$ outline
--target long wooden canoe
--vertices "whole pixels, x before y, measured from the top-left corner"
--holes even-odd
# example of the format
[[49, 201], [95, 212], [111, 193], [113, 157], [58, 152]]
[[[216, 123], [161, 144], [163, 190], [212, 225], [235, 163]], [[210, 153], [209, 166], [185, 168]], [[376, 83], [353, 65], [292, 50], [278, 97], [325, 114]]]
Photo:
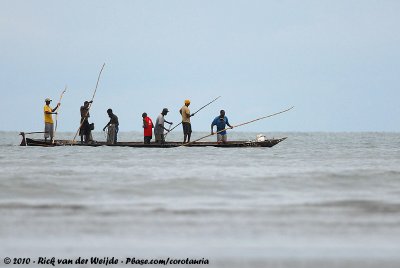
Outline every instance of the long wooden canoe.
[[[145, 144], [142, 142], [117, 142], [117, 144], [107, 144], [107, 142], [96, 141], [86, 144], [82, 144], [79, 142], [74, 142], [71, 140], [55, 140], [53, 144], [48, 141], [46, 143], [44, 139], [34, 139], [23, 137], [21, 144], [21, 146], [39, 146], [44, 147], [67, 146], [89, 146], [93, 147], [102, 146], [111, 146], [147, 148], [169, 148], [182, 146], [184, 144], [181, 142], [167, 142], [163, 144], [155, 143]], [[250, 147], [271, 147], [277, 144], [286, 139], [286, 137], [278, 139], [268, 139], [264, 141], [229, 141], [223, 144], [215, 142], [195, 142], [184, 146], [193, 147], [206, 147], [208, 146], [225, 148]]]

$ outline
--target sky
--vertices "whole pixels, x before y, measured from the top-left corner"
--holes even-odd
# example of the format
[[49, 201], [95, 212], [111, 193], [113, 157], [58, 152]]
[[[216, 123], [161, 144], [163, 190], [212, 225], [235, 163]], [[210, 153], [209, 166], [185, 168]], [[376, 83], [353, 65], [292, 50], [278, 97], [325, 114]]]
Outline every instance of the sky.
[[119, 118], [121, 131], [141, 130], [142, 113], [147, 112], [154, 120], [165, 106], [171, 111], [165, 119], [176, 123], [180, 122], [179, 110], [187, 98], [191, 100], [190, 110], [195, 111], [218, 96], [222, 97], [192, 117], [192, 131], [209, 131], [211, 122], [221, 109], [225, 110], [231, 124], [235, 125], [295, 106], [291, 111], [241, 127], [240, 131], [297, 131], [301, 132], [316, 131], [400, 131], [400, 74], [400, 0], [275, 0], [216, 1], [150, 0], [146, 1], [62, 0], [0, 0], [0, 131], [43, 131], [43, 109], [45, 97], [53, 99], [52, 106], [56, 105], [63, 89], [67, 86], [67, 90], [62, 100], [58, 118], [58, 131], [76, 131], [79, 126], [80, 115], [79, 110], [84, 101], [92, 98], [100, 68], [105, 65], [93, 103], [90, 120], [99, 132], [108, 121], [106, 110], [111, 107]]

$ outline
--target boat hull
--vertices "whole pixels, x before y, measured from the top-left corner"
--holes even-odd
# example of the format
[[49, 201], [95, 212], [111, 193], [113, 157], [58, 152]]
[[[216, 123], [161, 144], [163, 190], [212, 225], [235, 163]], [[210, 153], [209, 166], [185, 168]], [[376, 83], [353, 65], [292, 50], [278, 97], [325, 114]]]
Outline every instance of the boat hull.
[[185, 146], [186, 147], [214, 147], [227, 148], [250, 147], [272, 147], [277, 144], [286, 139], [286, 137], [278, 139], [268, 139], [264, 141], [256, 142], [258, 141], [230, 141], [226, 143], [208, 142], [196, 142], [188, 144], [184, 144], [181, 142], [167, 142], [164, 144], [155, 143], [145, 144], [142, 142], [117, 142], [117, 144], [108, 144], [105, 142], [94, 141], [90, 143], [86, 144], [82, 144], [82, 143], [70, 140], [55, 140], [53, 144], [48, 141], [46, 142], [42, 139], [36, 139], [26, 138], [24, 136], [20, 145], [23, 146], [37, 146], [44, 147], [67, 146], [87, 146], [91, 147], [106, 146], [129, 147], [138, 148], [169, 148]]

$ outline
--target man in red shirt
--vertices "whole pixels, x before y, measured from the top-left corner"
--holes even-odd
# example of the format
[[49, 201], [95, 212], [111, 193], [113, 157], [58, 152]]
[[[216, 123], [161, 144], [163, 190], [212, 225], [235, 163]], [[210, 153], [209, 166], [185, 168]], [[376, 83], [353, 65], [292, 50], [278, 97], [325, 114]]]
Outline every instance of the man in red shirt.
[[147, 115], [147, 113], [143, 113], [142, 115], [143, 119], [144, 138], [144, 144], [150, 144], [150, 142], [152, 138], [152, 128], [154, 128], [154, 126], [152, 120]]

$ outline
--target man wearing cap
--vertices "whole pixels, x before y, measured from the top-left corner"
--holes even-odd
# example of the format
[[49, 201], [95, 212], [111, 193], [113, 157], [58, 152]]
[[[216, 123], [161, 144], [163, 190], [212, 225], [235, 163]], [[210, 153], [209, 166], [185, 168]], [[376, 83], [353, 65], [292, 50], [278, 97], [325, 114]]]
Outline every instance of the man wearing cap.
[[227, 138], [226, 125], [228, 125], [232, 130], [233, 126], [230, 125], [228, 119], [225, 115], [225, 111], [221, 109], [220, 114], [220, 115], [216, 117], [213, 121], [211, 125], [211, 133], [212, 135], [216, 134], [213, 132], [213, 126], [217, 126], [217, 142], [220, 143], [225, 143], [227, 142]]
[[163, 144], [165, 141], [164, 131], [165, 129], [168, 133], [169, 131], [168, 129], [164, 127], [164, 122], [165, 122], [171, 125], [173, 124], [172, 122], [168, 122], [164, 117], [166, 116], [169, 111], [167, 108], [164, 108], [161, 113], [157, 118], [156, 120], [156, 124], [154, 130], [155, 138], [155, 142]]
[[152, 130], [154, 127], [153, 123], [150, 117], [147, 116], [147, 113], [143, 113], [142, 116], [143, 120], [144, 138], [144, 144], [150, 144], [150, 142], [152, 138]]
[[52, 116], [52, 114], [58, 114], [54, 111], [56, 111], [60, 105], [60, 103], [58, 103], [56, 107], [53, 110], [50, 106], [50, 102], [53, 101], [49, 98], [46, 98], [45, 101], [46, 105], [44, 107], [44, 115], [45, 127], [44, 134], [45, 142], [47, 142], [47, 138], [51, 137], [50, 138], [50, 141], [54, 140], [53, 139], [54, 128], [54, 124]]
[[188, 142], [190, 142], [191, 134], [192, 132], [190, 118], [192, 116], [194, 116], [194, 114], [190, 114], [190, 111], [188, 107], [190, 104], [190, 100], [186, 99], [188, 100], [185, 100], [184, 105], [179, 111], [182, 116], [182, 122], [184, 137], [184, 143]]

